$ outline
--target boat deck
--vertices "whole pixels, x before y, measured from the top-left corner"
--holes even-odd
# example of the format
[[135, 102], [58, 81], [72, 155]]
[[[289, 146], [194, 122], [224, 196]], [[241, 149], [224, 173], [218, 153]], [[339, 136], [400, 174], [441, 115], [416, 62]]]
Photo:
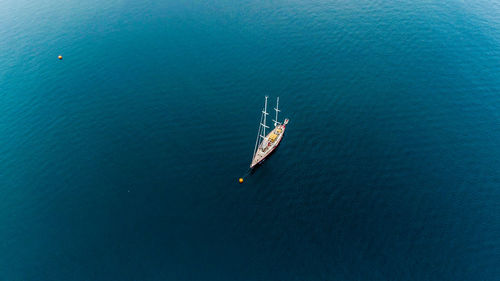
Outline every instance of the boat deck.
[[[276, 126], [266, 137], [267, 142], [264, 142], [265, 147], [263, 148], [262, 149], [262, 144], [260, 145], [259, 146], [250, 166], [252, 168], [263, 161], [271, 152], [275, 150], [275, 149], [279, 144], [284, 134], [286, 125], [288, 123], [288, 119], [286, 119], [284, 124]], [[276, 135], [272, 141], [271, 137], [274, 135]]]

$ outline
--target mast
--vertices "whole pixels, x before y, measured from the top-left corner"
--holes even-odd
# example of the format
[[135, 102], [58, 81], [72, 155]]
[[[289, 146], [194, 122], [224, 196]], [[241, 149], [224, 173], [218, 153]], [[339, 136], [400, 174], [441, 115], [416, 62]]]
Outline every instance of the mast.
[[266, 115], [268, 115], [267, 110], [267, 100], [268, 96], [265, 96], [265, 105], [261, 115], [260, 123], [259, 127], [256, 141], [254, 149], [253, 158], [254, 158], [257, 151], [258, 147], [261, 142], [260, 140], [265, 138], [265, 129], [268, 128], [269, 128], [266, 124]]
[[263, 121], [260, 125], [262, 126], [262, 133], [261, 135], [262, 139], [265, 139], [266, 133], [265, 135], [266, 128], [268, 128], [270, 127], [266, 125], [266, 116], [270, 114], [268, 113], [267, 112], [267, 102], [268, 96], [265, 96], [265, 104], [263, 112], [262, 110], [263, 116]]
[[276, 108], [274, 108], [276, 112], [276, 116], [274, 120], [273, 119], [274, 123], [275, 128], [276, 127], [278, 123], [279, 125], [280, 123], [278, 121], [278, 112], [280, 112], [279, 107], [279, 97], [277, 97]]

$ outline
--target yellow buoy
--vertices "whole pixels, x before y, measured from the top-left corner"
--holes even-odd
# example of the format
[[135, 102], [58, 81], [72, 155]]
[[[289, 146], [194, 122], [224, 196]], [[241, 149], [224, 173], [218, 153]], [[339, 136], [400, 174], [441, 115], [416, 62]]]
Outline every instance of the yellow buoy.
[[62, 55], [59, 55], [58, 58], [60, 60], [62, 60], [63, 56], [62, 58]]
[[239, 183], [243, 183], [244, 179], [243, 181], [243, 178], [239, 178]]

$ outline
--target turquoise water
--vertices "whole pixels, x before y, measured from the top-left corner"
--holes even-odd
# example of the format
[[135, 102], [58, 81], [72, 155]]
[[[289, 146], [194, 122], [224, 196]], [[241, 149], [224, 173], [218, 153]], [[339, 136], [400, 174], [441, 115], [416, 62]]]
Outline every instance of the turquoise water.
[[[498, 280], [500, 273], [500, 6], [498, 1], [160, 1], [60, 1], [6, 0], [0, 6], [0, 280]], [[291, 120], [278, 151], [240, 185], [236, 181], [248, 170], [264, 95], [279, 96], [283, 115]]]

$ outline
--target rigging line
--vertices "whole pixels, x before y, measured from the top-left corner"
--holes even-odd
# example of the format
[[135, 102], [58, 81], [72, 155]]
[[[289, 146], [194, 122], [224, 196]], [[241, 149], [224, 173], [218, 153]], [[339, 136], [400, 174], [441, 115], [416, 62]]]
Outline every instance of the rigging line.
[[260, 122], [261, 124], [262, 122], [263, 115], [261, 115], [261, 119], [259, 123], [259, 127], [256, 141], [254, 148], [253, 156], [252, 157], [252, 162], [255, 155], [255, 154], [257, 150], [259, 142], [261, 130]]

